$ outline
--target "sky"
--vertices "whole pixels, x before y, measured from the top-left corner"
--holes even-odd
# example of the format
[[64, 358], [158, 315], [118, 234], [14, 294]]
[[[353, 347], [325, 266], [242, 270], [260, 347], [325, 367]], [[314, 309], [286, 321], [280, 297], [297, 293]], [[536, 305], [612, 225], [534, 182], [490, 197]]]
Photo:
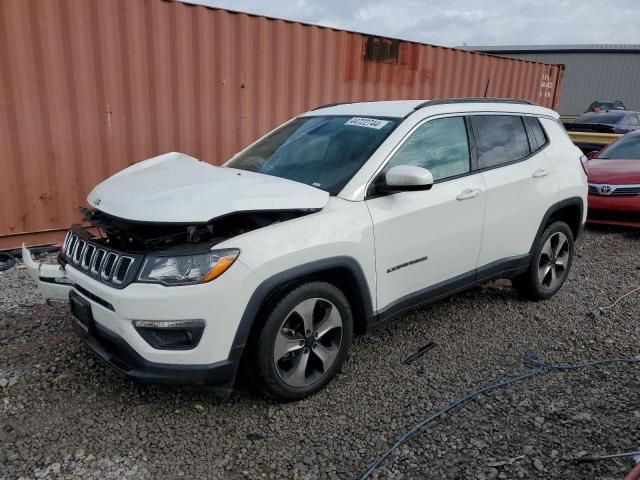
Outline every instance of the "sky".
[[437, 1], [421, 0], [223, 0], [185, 0], [191, 3], [197, 3], [234, 10], [409, 40], [446, 46], [477, 45], [611, 43], [640, 43], [640, 0], [443, 0]]

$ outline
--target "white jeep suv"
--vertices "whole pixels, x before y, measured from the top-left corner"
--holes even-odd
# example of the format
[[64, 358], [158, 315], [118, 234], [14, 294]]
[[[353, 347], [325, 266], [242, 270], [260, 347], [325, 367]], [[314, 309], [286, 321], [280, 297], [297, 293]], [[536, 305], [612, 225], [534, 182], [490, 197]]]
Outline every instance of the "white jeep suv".
[[211, 384], [231, 389], [240, 363], [268, 394], [282, 400], [298, 400], [319, 390], [332, 379], [347, 357], [353, 334], [368, 331], [400, 313], [494, 278], [511, 278], [517, 290], [531, 299], [546, 299], [556, 293], [566, 279], [572, 263], [574, 245], [586, 218], [587, 182], [580, 152], [567, 136], [555, 112], [524, 101], [500, 99], [453, 99], [428, 101], [391, 101], [329, 105], [297, 116], [237, 154], [220, 168], [179, 153], [168, 153], [133, 165], [99, 184], [88, 196], [89, 209], [81, 209], [91, 228], [74, 225], [66, 237], [57, 265], [37, 264], [23, 246], [24, 260], [45, 298], [69, 301], [78, 332], [97, 356], [133, 380], [145, 382]]

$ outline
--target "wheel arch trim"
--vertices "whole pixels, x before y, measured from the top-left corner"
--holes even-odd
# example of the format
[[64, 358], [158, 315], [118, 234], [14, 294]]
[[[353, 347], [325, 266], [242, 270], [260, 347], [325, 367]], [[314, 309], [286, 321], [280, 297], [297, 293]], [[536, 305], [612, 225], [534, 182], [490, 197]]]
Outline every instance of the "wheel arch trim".
[[577, 239], [584, 224], [583, 220], [584, 216], [584, 201], [581, 197], [575, 196], [560, 201], [552, 205], [547, 211], [543, 217], [528, 254], [533, 254], [536, 246], [544, 231], [553, 215], [559, 211], [567, 207], [578, 207], [580, 211], [579, 222], [579, 229], [578, 234], [575, 235], [574, 239]]
[[346, 269], [352, 274], [356, 284], [355, 287], [362, 302], [365, 318], [367, 324], [373, 316], [373, 306], [370, 289], [365, 275], [360, 265], [354, 258], [346, 256], [338, 256], [315, 261], [280, 272], [262, 281], [254, 291], [249, 300], [238, 325], [231, 349], [230, 356], [239, 358], [248, 341], [258, 314], [264, 303], [275, 290], [290, 282], [312, 275], [338, 269]]

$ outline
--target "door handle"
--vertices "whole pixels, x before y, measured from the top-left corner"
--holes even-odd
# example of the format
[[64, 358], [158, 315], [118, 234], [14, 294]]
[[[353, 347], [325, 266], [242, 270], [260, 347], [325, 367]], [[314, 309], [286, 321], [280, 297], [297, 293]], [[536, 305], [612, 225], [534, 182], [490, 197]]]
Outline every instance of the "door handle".
[[539, 178], [544, 177], [550, 174], [553, 171], [550, 169], [546, 169], [542, 168], [544, 169], [538, 169], [533, 172], [532, 177], [535, 178]]
[[481, 189], [464, 189], [456, 198], [456, 199], [461, 201], [462, 200], [470, 199], [476, 197], [481, 193]]

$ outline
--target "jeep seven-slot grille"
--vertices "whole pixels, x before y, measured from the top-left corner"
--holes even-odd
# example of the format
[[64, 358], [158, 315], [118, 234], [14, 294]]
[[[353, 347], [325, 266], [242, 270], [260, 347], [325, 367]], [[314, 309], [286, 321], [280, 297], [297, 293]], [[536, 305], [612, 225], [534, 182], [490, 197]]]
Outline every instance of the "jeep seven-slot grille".
[[91, 240], [84, 231], [71, 230], [67, 234], [64, 241], [61, 255], [64, 260], [93, 278], [102, 282], [121, 289], [133, 281], [141, 260], [141, 256], [133, 254], [127, 254], [117, 251]]

